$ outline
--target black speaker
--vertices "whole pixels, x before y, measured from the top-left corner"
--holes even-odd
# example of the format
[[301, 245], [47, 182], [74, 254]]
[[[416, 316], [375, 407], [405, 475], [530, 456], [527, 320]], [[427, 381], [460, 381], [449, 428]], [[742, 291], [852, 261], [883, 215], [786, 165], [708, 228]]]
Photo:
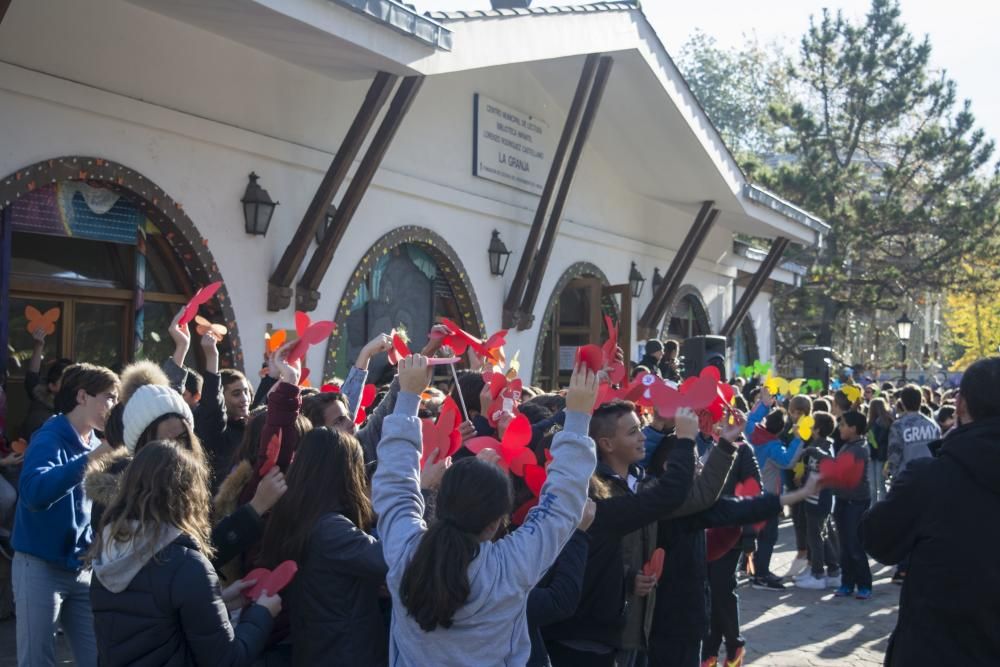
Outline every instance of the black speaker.
[[686, 378], [699, 375], [706, 366], [711, 365], [718, 367], [723, 382], [727, 379], [727, 337], [707, 335], [688, 338], [683, 341], [680, 348], [682, 376]]
[[831, 376], [832, 354], [832, 349], [828, 347], [816, 347], [806, 349], [802, 351], [801, 355], [803, 362], [803, 369], [804, 379], [809, 380], [821, 380], [825, 391], [829, 388]]

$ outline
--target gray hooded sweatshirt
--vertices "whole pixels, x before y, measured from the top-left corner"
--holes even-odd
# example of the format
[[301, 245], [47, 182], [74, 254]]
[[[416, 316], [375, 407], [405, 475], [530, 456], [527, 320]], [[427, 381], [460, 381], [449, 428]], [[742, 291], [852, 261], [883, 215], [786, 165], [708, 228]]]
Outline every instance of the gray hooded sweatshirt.
[[373, 502], [386, 563], [390, 564], [387, 581], [393, 602], [389, 660], [392, 666], [478, 667], [505, 666], [524, 667], [531, 650], [526, 618], [527, 595], [558, 556], [580, 521], [590, 478], [596, 466], [595, 443], [588, 437], [589, 415], [567, 411], [564, 430], [555, 436], [551, 449], [553, 457], [538, 505], [530, 511], [523, 525], [499, 541], [481, 543], [479, 553], [467, 568], [471, 591], [467, 602], [455, 613], [452, 626], [425, 633], [410, 615], [399, 596], [401, 578], [427, 528], [423, 519], [424, 502], [420, 492], [419, 471], [421, 448], [421, 422], [416, 416], [420, 400], [418, 395], [400, 392], [394, 413], [385, 420], [382, 439], [378, 447], [378, 468], [373, 480]]
[[109, 538], [111, 528], [105, 527], [103, 534], [102, 550], [98, 559], [93, 562], [93, 573], [104, 587], [114, 594], [126, 590], [139, 571], [159, 552], [179, 537], [182, 531], [173, 526], [168, 526], [158, 537], [147, 531], [135, 534], [132, 540], [123, 543]]
[[910, 461], [931, 456], [928, 445], [941, 438], [941, 431], [939, 425], [933, 420], [918, 412], [904, 414], [892, 423], [890, 428], [887, 457], [889, 472], [892, 477], [897, 477], [906, 467]]

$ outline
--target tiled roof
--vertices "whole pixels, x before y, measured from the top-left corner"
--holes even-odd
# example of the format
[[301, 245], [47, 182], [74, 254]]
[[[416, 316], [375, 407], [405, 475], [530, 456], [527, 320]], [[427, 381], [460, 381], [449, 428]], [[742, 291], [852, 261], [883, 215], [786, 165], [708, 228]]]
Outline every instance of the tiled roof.
[[441, 11], [426, 12], [425, 15], [437, 21], [457, 21], [475, 19], [502, 18], [530, 15], [573, 14], [616, 11], [623, 11], [634, 10], [638, 8], [638, 0], [620, 0], [613, 2], [598, 2], [582, 5], [539, 6], [524, 8], [504, 9]]
[[452, 50], [452, 33], [429, 16], [419, 14], [412, 6], [396, 0], [329, 0], [335, 3], [344, 6], [428, 45], [443, 50]]

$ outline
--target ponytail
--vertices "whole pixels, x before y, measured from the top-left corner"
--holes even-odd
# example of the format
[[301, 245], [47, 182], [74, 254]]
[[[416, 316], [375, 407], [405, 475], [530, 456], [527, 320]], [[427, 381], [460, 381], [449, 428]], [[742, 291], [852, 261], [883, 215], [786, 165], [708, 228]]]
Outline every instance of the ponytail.
[[488, 526], [511, 512], [512, 494], [509, 478], [498, 466], [470, 457], [457, 462], [449, 468], [443, 477], [437, 499], [437, 521], [423, 536], [403, 574], [400, 586], [400, 598], [407, 611], [424, 631], [431, 632], [438, 627], [451, 628], [455, 614], [466, 602], [472, 590], [467, 569], [479, 553], [482, 534]]

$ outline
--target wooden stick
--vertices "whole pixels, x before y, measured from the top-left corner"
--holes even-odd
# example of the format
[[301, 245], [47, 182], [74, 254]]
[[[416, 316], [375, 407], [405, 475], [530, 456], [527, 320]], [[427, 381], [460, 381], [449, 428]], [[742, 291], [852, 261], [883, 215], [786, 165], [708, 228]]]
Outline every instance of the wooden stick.
[[449, 365], [453, 376], [456, 390], [460, 399], [461, 408], [466, 421], [470, 421], [463, 394], [460, 385], [454, 363]]

